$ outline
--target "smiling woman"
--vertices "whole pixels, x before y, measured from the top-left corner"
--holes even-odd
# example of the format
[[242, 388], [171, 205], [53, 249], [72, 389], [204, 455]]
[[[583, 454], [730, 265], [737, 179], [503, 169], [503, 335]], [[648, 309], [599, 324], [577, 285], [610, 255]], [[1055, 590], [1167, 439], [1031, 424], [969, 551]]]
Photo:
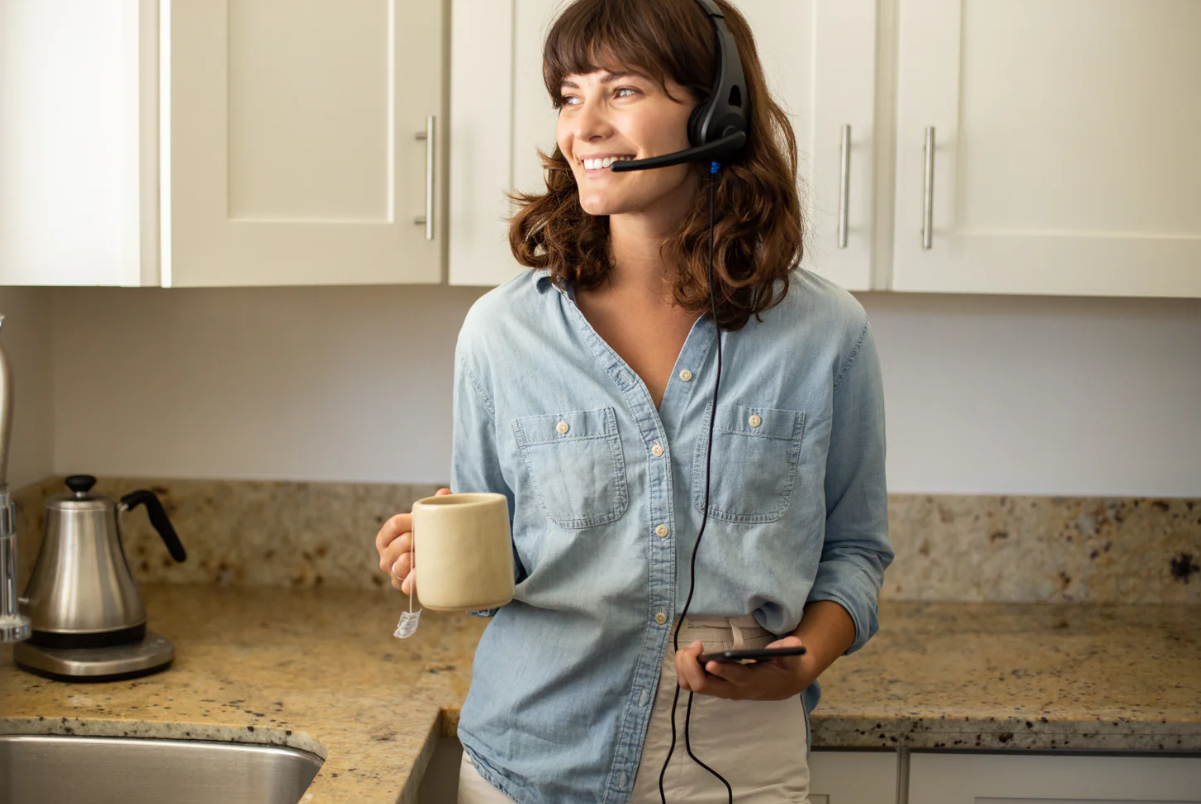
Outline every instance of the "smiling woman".
[[[595, 289], [605, 281], [613, 262], [610, 215], [653, 208], [672, 226], [662, 239], [662, 261], [678, 267], [671, 279], [673, 303], [693, 317], [709, 311], [708, 262], [708, 200], [701, 179], [708, 171], [708, 163], [694, 163], [651, 171], [614, 174], [606, 164], [586, 161], [614, 157], [649, 157], [686, 148], [688, 114], [711, 90], [717, 65], [712, 27], [694, 0], [582, 0], [569, 6], [551, 28], [543, 49], [543, 79], [559, 116], [556, 148], [543, 155], [547, 193], [511, 195], [520, 208], [510, 224], [510, 244], [517, 261], [528, 267], [547, 268], [557, 285], [568, 280], [578, 292]], [[740, 51], [751, 115], [747, 142], [738, 160], [724, 166], [717, 177], [714, 267], [717, 317], [723, 329], [740, 330], [749, 318], [773, 307], [787, 293], [790, 271], [802, 259], [802, 208], [797, 189], [796, 137], [783, 110], [770, 95], [750, 28], [740, 13], [725, 4], [725, 21]]]
[[[803, 232], [794, 134], [782, 109], [770, 96], [748, 23], [726, 0], [574, 0], [551, 27], [543, 51], [545, 85], [558, 112], [554, 153], [544, 155], [546, 192], [518, 196], [509, 239], [517, 260], [532, 269], [481, 296], [466, 315], [456, 346], [451, 491], [503, 493], [509, 502], [515, 578], [511, 602], [476, 614], [493, 618], [477, 646], [457, 732], [464, 750], [458, 804], [605, 802], [609, 804], [775, 804], [808, 802], [809, 714], [820, 700], [819, 676], [837, 657], [861, 648], [879, 627], [875, 601], [893, 553], [887, 539], [882, 379], [866, 312], [847, 291], [799, 267]], [[782, 649], [751, 664], [699, 659], [705, 652]], [[380, 562], [410, 571], [399, 551]]]

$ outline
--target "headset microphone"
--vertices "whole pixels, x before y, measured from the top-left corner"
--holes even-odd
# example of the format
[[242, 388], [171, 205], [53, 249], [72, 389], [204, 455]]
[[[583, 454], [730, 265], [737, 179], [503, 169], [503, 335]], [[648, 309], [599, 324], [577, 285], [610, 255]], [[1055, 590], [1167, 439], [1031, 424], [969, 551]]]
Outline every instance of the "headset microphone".
[[[692, 161], [714, 160], [719, 156], [737, 154], [746, 144], [748, 125], [748, 99], [739, 52], [735, 40], [725, 24], [724, 15], [713, 0], [696, 0], [714, 27], [718, 62], [713, 87], [708, 97], [693, 110], [688, 121], [689, 148], [677, 152], [636, 160], [612, 162], [609, 169], [615, 172], [660, 168]], [[702, 524], [692, 553], [688, 595], [673, 635], [674, 650], [679, 651], [678, 636], [693, 596], [697, 551], [707, 523], [709, 504], [709, 485], [714, 419], [722, 365], [721, 331], [718, 325], [714, 289], [713, 254], [714, 207], [716, 176], [721, 163], [711, 161], [709, 183], [709, 267], [708, 280], [713, 321], [717, 329], [717, 366], [708, 427], [705, 493]], [[731, 787], [725, 779], [693, 754], [688, 736], [693, 694], [690, 690], [685, 725], [685, 746], [690, 757], [725, 785], [730, 804], [733, 800]], [[677, 684], [672, 709], [672, 741], [659, 778], [660, 799], [665, 804], [664, 779], [676, 742], [675, 708], [678, 702], [680, 689]]]
[[707, 160], [725, 153], [741, 149], [746, 141], [745, 133], [738, 131], [708, 144], [672, 153], [636, 160], [615, 161], [610, 166], [610, 171], [621, 172], [667, 167], [687, 162]]

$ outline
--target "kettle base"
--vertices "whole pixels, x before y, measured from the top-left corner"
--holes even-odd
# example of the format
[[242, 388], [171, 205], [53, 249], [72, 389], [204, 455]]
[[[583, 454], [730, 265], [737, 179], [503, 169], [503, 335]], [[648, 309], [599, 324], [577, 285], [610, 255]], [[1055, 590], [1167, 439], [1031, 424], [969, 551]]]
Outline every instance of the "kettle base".
[[167, 669], [174, 659], [173, 644], [163, 636], [148, 630], [141, 641], [126, 644], [91, 648], [49, 648], [21, 642], [14, 645], [13, 662], [21, 669], [43, 677], [66, 682], [93, 682], [114, 681], [144, 676]]

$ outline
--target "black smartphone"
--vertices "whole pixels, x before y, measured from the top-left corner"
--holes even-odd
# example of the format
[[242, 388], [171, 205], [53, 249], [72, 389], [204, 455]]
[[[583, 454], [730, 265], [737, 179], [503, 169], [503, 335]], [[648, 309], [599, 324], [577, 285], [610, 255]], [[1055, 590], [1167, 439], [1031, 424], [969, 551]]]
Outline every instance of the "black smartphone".
[[731, 650], [699, 655], [698, 660], [703, 666], [710, 661], [729, 662], [738, 662], [744, 660], [762, 661], [777, 657], [802, 655], [807, 652], [804, 646], [791, 647]]

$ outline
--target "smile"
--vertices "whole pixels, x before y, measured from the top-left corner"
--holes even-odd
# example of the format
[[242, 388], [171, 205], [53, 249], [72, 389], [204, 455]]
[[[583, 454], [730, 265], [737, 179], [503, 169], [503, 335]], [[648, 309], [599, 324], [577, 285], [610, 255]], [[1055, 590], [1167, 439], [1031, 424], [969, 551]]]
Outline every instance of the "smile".
[[630, 161], [635, 158], [632, 156], [614, 156], [595, 159], [590, 159], [586, 158], [581, 161], [585, 168], [590, 171], [607, 169], [614, 161]]

